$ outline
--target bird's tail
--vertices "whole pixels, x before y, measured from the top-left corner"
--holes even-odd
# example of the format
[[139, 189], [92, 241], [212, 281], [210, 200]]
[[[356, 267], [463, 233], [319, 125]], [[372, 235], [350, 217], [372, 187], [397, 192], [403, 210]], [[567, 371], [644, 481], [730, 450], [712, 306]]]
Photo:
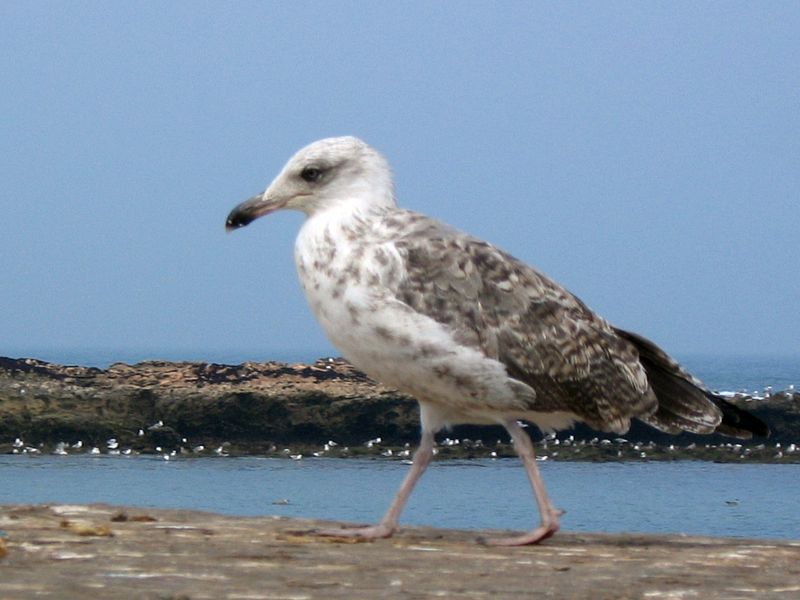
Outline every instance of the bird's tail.
[[716, 432], [725, 435], [745, 439], [749, 439], [754, 435], [765, 437], [770, 435], [769, 427], [761, 419], [729, 402], [718, 395], [708, 392], [707, 397], [722, 411], [722, 421], [717, 427]]
[[636, 347], [650, 384], [658, 400], [658, 408], [654, 413], [638, 418], [656, 428], [669, 433], [689, 432], [703, 434], [717, 433], [748, 440], [754, 435], [769, 436], [769, 428], [761, 419], [736, 406], [708, 389], [653, 343], [637, 334], [615, 328], [616, 333]]

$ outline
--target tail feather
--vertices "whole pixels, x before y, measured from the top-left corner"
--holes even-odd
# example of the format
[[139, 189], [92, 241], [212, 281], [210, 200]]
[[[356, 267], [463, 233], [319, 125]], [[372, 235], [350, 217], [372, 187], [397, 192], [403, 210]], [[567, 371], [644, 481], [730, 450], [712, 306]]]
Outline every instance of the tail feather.
[[769, 436], [769, 429], [763, 421], [713, 393], [653, 343], [637, 334], [614, 328], [617, 334], [634, 345], [639, 352], [640, 360], [647, 374], [648, 380], [658, 400], [658, 409], [653, 413], [639, 418], [646, 423], [667, 433], [679, 433], [683, 431], [702, 434], [718, 433], [747, 440], [754, 435]]
[[726, 435], [745, 439], [749, 439], [754, 435], [765, 437], [770, 436], [770, 430], [766, 423], [757, 417], [729, 402], [723, 398], [710, 392], [708, 396], [715, 405], [722, 411], [723, 417], [721, 424], [717, 428], [717, 432]]

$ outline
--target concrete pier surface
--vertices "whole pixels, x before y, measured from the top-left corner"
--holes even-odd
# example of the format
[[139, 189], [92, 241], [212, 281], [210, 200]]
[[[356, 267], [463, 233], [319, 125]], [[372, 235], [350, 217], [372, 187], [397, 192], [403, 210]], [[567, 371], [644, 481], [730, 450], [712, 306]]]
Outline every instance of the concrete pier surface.
[[665, 535], [559, 533], [539, 546], [510, 548], [482, 546], [475, 540], [485, 532], [406, 527], [395, 538], [360, 543], [308, 535], [307, 530], [332, 523], [276, 517], [235, 517], [191, 511], [92, 505], [0, 505], [0, 599], [9, 600], [40, 598], [252, 599], [495, 598], [535, 597], [539, 598], [648, 599], [675, 598], [800, 598], [800, 542], [730, 539]]

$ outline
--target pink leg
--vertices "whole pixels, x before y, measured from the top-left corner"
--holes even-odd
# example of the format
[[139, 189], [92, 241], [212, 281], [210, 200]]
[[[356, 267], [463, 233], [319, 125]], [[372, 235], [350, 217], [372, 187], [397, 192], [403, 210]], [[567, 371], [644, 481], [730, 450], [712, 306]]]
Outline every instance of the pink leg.
[[429, 464], [433, 456], [434, 440], [434, 433], [423, 430], [419, 447], [413, 457], [413, 463], [389, 508], [383, 517], [376, 525], [335, 529], [325, 529], [315, 530], [311, 533], [316, 535], [336, 537], [355, 537], [367, 539], [385, 538], [391, 536], [397, 529], [400, 515], [415, 485]]
[[534, 449], [529, 437], [515, 421], [510, 421], [503, 424], [511, 436], [517, 453], [524, 465], [539, 507], [541, 522], [540, 526], [524, 535], [505, 538], [487, 539], [482, 542], [491, 545], [522, 545], [535, 544], [553, 535], [559, 528], [559, 518], [562, 512], [554, 507], [547, 494], [536, 463]]

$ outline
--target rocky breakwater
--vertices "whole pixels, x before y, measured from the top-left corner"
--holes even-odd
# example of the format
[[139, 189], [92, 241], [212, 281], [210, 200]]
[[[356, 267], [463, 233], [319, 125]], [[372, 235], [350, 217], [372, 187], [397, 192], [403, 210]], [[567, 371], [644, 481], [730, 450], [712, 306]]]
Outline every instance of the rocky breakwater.
[[[310, 365], [273, 362], [229, 364], [151, 361], [130, 365], [119, 363], [105, 369], [58, 365], [33, 359], [0, 358], [0, 452], [35, 453], [116, 453], [163, 452], [166, 456], [184, 454], [249, 454], [353, 456], [377, 454], [403, 458], [418, 439], [418, 408], [412, 399], [375, 383], [341, 359], [321, 359]], [[702, 458], [716, 460], [800, 460], [800, 393], [780, 392], [760, 401], [738, 396], [730, 399], [766, 420], [773, 432], [772, 438], [743, 444], [720, 436], [669, 436], [637, 423], [623, 439], [580, 426], [548, 439], [538, 439], [538, 454], [554, 459], [591, 460]], [[477, 457], [513, 456], [513, 450], [499, 428], [461, 426], [444, 435], [440, 445], [440, 456]]]
[[311, 444], [334, 439], [343, 444], [361, 444], [369, 432], [377, 431], [394, 440], [413, 439], [418, 430], [415, 402], [373, 383], [342, 360], [322, 359], [313, 364], [247, 363], [234, 366], [206, 363], [150, 361], [131, 365], [117, 363], [106, 369], [58, 365], [32, 359], [0, 359], [0, 451], [13, 447], [18, 438], [28, 447], [82, 441], [81, 448], [131, 448], [137, 451], [203, 446], [250, 453], [268, 453], [275, 445]]

